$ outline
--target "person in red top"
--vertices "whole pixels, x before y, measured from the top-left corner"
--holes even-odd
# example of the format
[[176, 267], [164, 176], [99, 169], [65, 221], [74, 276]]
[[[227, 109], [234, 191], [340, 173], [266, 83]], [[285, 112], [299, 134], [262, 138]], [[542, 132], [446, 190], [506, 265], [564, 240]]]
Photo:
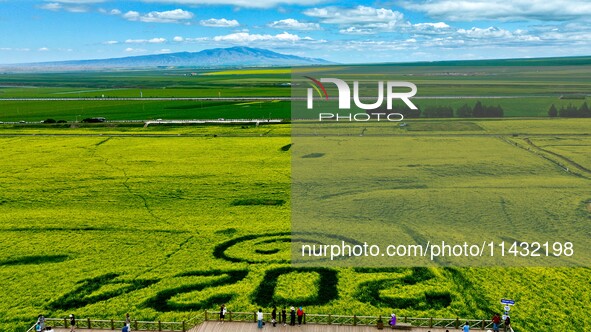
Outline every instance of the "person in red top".
[[498, 313], [494, 313], [496, 314], [492, 317], [493, 329], [494, 332], [499, 332], [500, 325], [501, 321], [501, 318]]
[[297, 309], [298, 325], [301, 325], [304, 313], [303, 308], [301, 307], [299, 307], [298, 311]]

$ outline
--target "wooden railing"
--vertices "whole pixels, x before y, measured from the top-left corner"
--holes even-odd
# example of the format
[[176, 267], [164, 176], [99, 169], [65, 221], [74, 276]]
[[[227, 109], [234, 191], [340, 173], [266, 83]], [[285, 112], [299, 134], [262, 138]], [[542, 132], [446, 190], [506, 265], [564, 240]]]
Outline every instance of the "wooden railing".
[[[219, 321], [219, 312], [204, 310], [188, 320], [179, 322], [145, 321], [132, 320], [130, 324], [132, 331], [169, 331], [173, 332], [180, 331], [185, 332], [206, 321]], [[304, 314], [303, 324], [362, 326], [376, 326], [380, 318], [387, 327], [390, 315], [376, 316], [357, 316], [322, 314]], [[472, 329], [480, 329], [484, 330], [492, 328], [492, 321], [488, 320], [461, 319], [397, 317], [398, 323], [405, 323], [417, 327], [448, 329], [459, 329], [467, 322]], [[120, 330], [125, 322], [121, 320], [99, 320], [87, 318], [76, 319], [77, 327], [85, 329]], [[224, 319], [229, 322], [256, 322], [257, 318], [256, 312], [234, 312], [228, 311]], [[47, 326], [66, 328], [69, 327], [69, 318], [46, 318], [45, 322]], [[271, 322], [271, 312], [263, 313], [264, 321]], [[277, 311], [277, 322], [281, 323], [281, 312]], [[287, 322], [289, 323], [291, 313], [287, 312]], [[34, 324], [27, 332], [34, 331]]]
[[[189, 321], [173, 322], [151, 321], [139, 321], [135, 320], [130, 322], [131, 331], [179, 331], [186, 332], [196, 325], [200, 324], [204, 320], [198, 320], [194, 318]], [[107, 330], [121, 330], [125, 322], [122, 320], [99, 320], [86, 318], [84, 319], [76, 319], [76, 325], [78, 328]], [[68, 318], [61, 319], [51, 318], [46, 318], [46, 325], [48, 326], [66, 328], [70, 326]]]
[[[416, 327], [455, 329], [459, 329], [467, 322], [471, 329], [492, 329], [493, 324], [491, 320], [459, 319], [461, 318], [450, 319], [446, 318], [425, 318], [403, 317], [397, 317], [399, 323], [406, 323]], [[377, 316], [357, 316], [322, 314], [304, 314], [303, 323], [308, 324], [331, 325], [372, 326], [377, 325], [377, 321], [381, 319], [387, 327], [391, 315]], [[225, 321], [256, 322], [256, 312], [227, 312]], [[204, 321], [215, 321], [219, 319], [219, 312], [204, 310]], [[271, 321], [271, 313], [263, 313], [264, 319], [267, 322]], [[281, 312], [277, 311], [277, 322], [281, 322]], [[287, 321], [290, 322], [290, 314], [288, 311], [287, 316]]]

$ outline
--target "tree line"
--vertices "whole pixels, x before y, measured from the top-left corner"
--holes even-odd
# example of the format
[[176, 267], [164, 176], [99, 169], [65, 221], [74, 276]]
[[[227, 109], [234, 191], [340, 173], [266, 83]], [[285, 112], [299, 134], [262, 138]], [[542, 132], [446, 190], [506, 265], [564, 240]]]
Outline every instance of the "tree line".
[[484, 105], [478, 100], [472, 108], [467, 103], [455, 110], [450, 106], [443, 106], [439, 105], [435, 106], [428, 106], [424, 108], [424, 110], [419, 109], [415, 110], [409, 109], [402, 105], [394, 105], [390, 111], [383, 106], [373, 110], [368, 111], [369, 114], [383, 113], [381, 114], [398, 113], [403, 114], [405, 118], [417, 118], [421, 117], [428, 118], [450, 118], [454, 117], [463, 118], [485, 118], [504, 117], [504, 110], [500, 105], [494, 106]]
[[578, 108], [570, 103], [568, 106], [563, 106], [558, 110], [553, 103], [550, 107], [548, 111], [548, 117], [559, 117], [582, 118], [586, 118], [591, 117], [591, 111], [588, 106], [586, 102], [585, 102]]
[[[385, 106], [372, 110], [368, 110], [369, 115], [379, 113], [385, 114], [394, 113], [398, 113], [403, 114], [405, 118], [451, 118], [455, 117], [460, 118], [496, 118], [504, 116], [504, 109], [500, 106], [484, 105], [478, 100], [475, 105], [471, 107], [467, 103], [456, 109], [450, 106], [444, 106], [440, 105], [434, 106], [428, 106], [423, 109], [412, 110], [402, 105], [394, 105], [392, 109], [388, 110]], [[549, 107], [548, 114], [549, 117], [589, 118], [591, 118], [591, 110], [585, 101], [581, 106], [577, 107], [571, 104], [563, 106], [559, 109], [553, 104]]]

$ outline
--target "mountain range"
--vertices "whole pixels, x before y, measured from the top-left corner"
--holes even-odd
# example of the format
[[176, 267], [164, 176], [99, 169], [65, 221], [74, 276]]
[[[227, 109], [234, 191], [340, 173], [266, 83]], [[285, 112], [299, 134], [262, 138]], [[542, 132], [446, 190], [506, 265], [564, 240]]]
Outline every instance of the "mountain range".
[[6, 68], [20, 69], [25, 68], [29, 70], [34, 69], [86, 70], [113, 69], [122, 68], [126, 69], [135, 68], [176, 67], [210, 68], [221, 67], [257, 67], [280, 66], [325, 65], [333, 63], [323, 59], [302, 57], [279, 53], [264, 49], [238, 46], [236, 47], [208, 49], [197, 52], [183, 52], [114, 58], [86, 60], [77, 60], [10, 65], [0, 66]]

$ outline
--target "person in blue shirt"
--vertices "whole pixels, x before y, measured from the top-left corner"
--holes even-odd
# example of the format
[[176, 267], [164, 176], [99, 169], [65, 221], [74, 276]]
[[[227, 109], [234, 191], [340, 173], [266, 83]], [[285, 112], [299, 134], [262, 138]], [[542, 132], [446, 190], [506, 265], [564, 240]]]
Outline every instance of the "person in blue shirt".
[[467, 321], [463, 327], [463, 332], [468, 332], [470, 331], [470, 327], [468, 322]]
[[125, 323], [124, 322], [124, 327], [122, 328], [122, 332], [129, 332], [129, 326]]

